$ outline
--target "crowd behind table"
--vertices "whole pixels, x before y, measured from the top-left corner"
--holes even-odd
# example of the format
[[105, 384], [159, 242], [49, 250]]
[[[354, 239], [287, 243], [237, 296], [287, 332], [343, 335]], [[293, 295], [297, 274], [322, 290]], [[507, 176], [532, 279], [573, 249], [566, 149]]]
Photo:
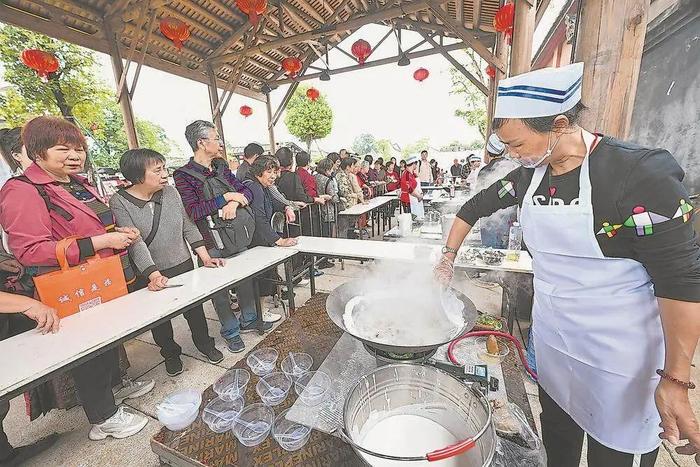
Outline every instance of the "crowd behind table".
[[[130, 150], [122, 155], [118, 165], [127, 183], [108, 199], [102, 198], [87, 176], [88, 144], [80, 129], [68, 120], [55, 117], [36, 117], [20, 128], [0, 130], [0, 147], [3, 156], [0, 198], [0, 222], [3, 240], [0, 255], [0, 341], [35, 328], [43, 333], [61, 332], [57, 311], [39, 301], [33, 278], [60, 269], [55, 248], [64, 238], [75, 238], [66, 251], [68, 266], [76, 266], [91, 258], [118, 257], [129, 293], [146, 288], [155, 293], [169, 287], [169, 280], [196, 267], [219, 268], [249, 247], [293, 247], [299, 234], [330, 237], [337, 234], [338, 213], [357, 204], [365, 204], [375, 196], [401, 188], [412, 167], [368, 155], [361, 158], [342, 148], [312, 165], [309, 154], [283, 147], [268, 155], [258, 143], [246, 145], [241, 161], [222, 159], [223, 144], [214, 124], [202, 120], [189, 123], [184, 132], [193, 154], [190, 160], [173, 173], [174, 187], [170, 183], [164, 155], [146, 148]], [[154, 389], [154, 380], [132, 381], [125, 375], [130, 362], [123, 346], [116, 347], [25, 393], [30, 420], [50, 411], [82, 405], [91, 427], [89, 439], [124, 438], [137, 433], [148, 423], [148, 418], [122, 404], [123, 400], [140, 397]], [[268, 332], [282, 317], [270, 297], [276, 292], [273, 276], [249, 280], [211, 296], [228, 352], [244, 352], [243, 332]], [[225, 355], [216, 347], [201, 304], [184, 311], [196, 349], [212, 363], [220, 363]], [[163, 358], [167, 374], [173, 378], [184, 371], [180, 345], [174, 340], [172, 324], [168, 321], [151, 330]], [[0, 464], [17, 465], [54, 444], [55, 434], [29, 446], [12, 447], [0, 429]], [[349, 231], [349, 238], [362, 238], [369, 222], [364, 214]], [[7, 402], [0, 405], [0, 425], [10, 409]], [[443, 176], [435, 163], [429, 167], [433, 180]], [[273, 217], [283, 215], [285, 229], [276, 229]], [[319, 270], [334, 266], [329, 260], [319, 262]], [[261, 317], [257, 312], [257, 300], [263, 300]]]

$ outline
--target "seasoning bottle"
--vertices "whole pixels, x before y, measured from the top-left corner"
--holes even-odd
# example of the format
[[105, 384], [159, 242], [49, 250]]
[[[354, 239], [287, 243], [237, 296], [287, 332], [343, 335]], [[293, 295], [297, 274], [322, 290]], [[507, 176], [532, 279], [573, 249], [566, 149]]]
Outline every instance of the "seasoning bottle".
[[505, 258], [510, 261], [518, 261], [520, 258], [520, 254], [522, 243], [522, 228], [518, 222], [514, 222], [510, 228], [508, 243], [508, 252]]

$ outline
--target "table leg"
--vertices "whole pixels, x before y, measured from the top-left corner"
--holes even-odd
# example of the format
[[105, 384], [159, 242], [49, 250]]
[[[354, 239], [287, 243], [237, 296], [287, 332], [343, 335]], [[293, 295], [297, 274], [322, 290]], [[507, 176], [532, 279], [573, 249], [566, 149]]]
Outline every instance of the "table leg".
[[309, 276], [310, 284], [311, 296], [315, 295], [316, 291], [315, 284], [315, 262], [316, 258], [315, 256], [311, 256], [311, 263], [309, 267]]
[[[262, 312], [261, 299], [259, 289], [259, 283], [258, 278], [253, 278], [253, 286], [255, 301], [255, 305], [257, 317], [258, 321], [262, 322], [263, 316]], [[262, 335], [265, 334], [261, 331], [258, 331], [258, 334]]]
[[291, 259], [290, 259], [284, 263], [285, 277], [287, 285], [288, 297], [289, 310], [290, 316], [295, 312], [294, 291], [293, 290], [294, 286], [293, 282], [292, 263]]

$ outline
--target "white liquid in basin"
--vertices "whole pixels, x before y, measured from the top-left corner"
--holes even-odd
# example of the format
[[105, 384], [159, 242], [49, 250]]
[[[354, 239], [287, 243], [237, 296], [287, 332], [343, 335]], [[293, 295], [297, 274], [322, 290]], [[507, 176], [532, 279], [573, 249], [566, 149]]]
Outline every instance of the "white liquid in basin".
[[[460, 441], [442, 426], [430, 419], [414, 415], [394, 415], [379, 421], [366, 432], [358, 444], [363, 447], [378, 453], [400, 456], [422, 456], [430, 452], [446, 447]], [[455, 467], [465, 465], [458, 460], [462, 456], [435, 462], [403, 462], [387, 460], [377, 457], [362, 454], [363, 458], [374, 467], [397, 466], [407, 466], [411, 467], [427, 465], [445, 467]]]

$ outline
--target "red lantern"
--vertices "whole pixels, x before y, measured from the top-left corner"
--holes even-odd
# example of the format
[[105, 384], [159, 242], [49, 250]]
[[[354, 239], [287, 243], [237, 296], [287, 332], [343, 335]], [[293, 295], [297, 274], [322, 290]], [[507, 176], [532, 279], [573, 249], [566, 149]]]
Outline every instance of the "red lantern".
[[413, 75], [414, 79], [420, 82], [421, 82], [428, 78], [429, 74], [428, 70], [424, 68], [420, 68], [415, 71]]
[[492, 65], [488, 65], [486, 68], [486, 73], [489, 78], [493, 80], [494, 78], [495, 80], [496, 72], [496, 68]]
[[248, 16], [249, 20], [253, 25], [258, 25], [259, 17], [265, 13], [267, 6], [267, 0], [236, 0], [236, 4], [241, 11]]
[[21, 60], [26, 66], [36, 71], [43, 82], [48, 82], [48, 75], [57, 71], [59, 67], [58, 59], [51, 53], [36, 49], [26, 49], [21, 54]]
[[251, 107], [247, 105], [242, 105], [244, 106], [241, 106], [239, 111], [241, 115], [247, 118], [248, 117], [251, 115], [252, 115], [253, 111]]
[[319, 98], [320, 94], [320, 92], [315, 88], [311, 87], [306, 91], [306, 95], [311, 101], [315, 101]]
[[288, 57], [283, 59], [281, 63], [282, 67], [291, 78], [294, 78], [301, 69], [302, 67], [302, 62], [298, 58], [294, 57]]
[[507, 3], [500, 7], [497, 11], [494, 17], [493, 25], [496, 31], [506, 33], [506, 36], [511, 35], [513, 30], [514, 21], [515, 7], [514, 3]]
[[187, 24], [176, 18], [170, 17], [165, 17], [160, 20], [160, 29], [163, 35], [172, 41], [173, 41], [177, 49], [181, 50], [184, 41], [186, 41], [190, 36], [189, 26]]
[[366, 60], [372, 52], [372, 48], [368, 42], [362, 39], [360, 39], [353, 43], [351, 49], [352, 55], [357, 58], [360, 64], [364, 64]]

